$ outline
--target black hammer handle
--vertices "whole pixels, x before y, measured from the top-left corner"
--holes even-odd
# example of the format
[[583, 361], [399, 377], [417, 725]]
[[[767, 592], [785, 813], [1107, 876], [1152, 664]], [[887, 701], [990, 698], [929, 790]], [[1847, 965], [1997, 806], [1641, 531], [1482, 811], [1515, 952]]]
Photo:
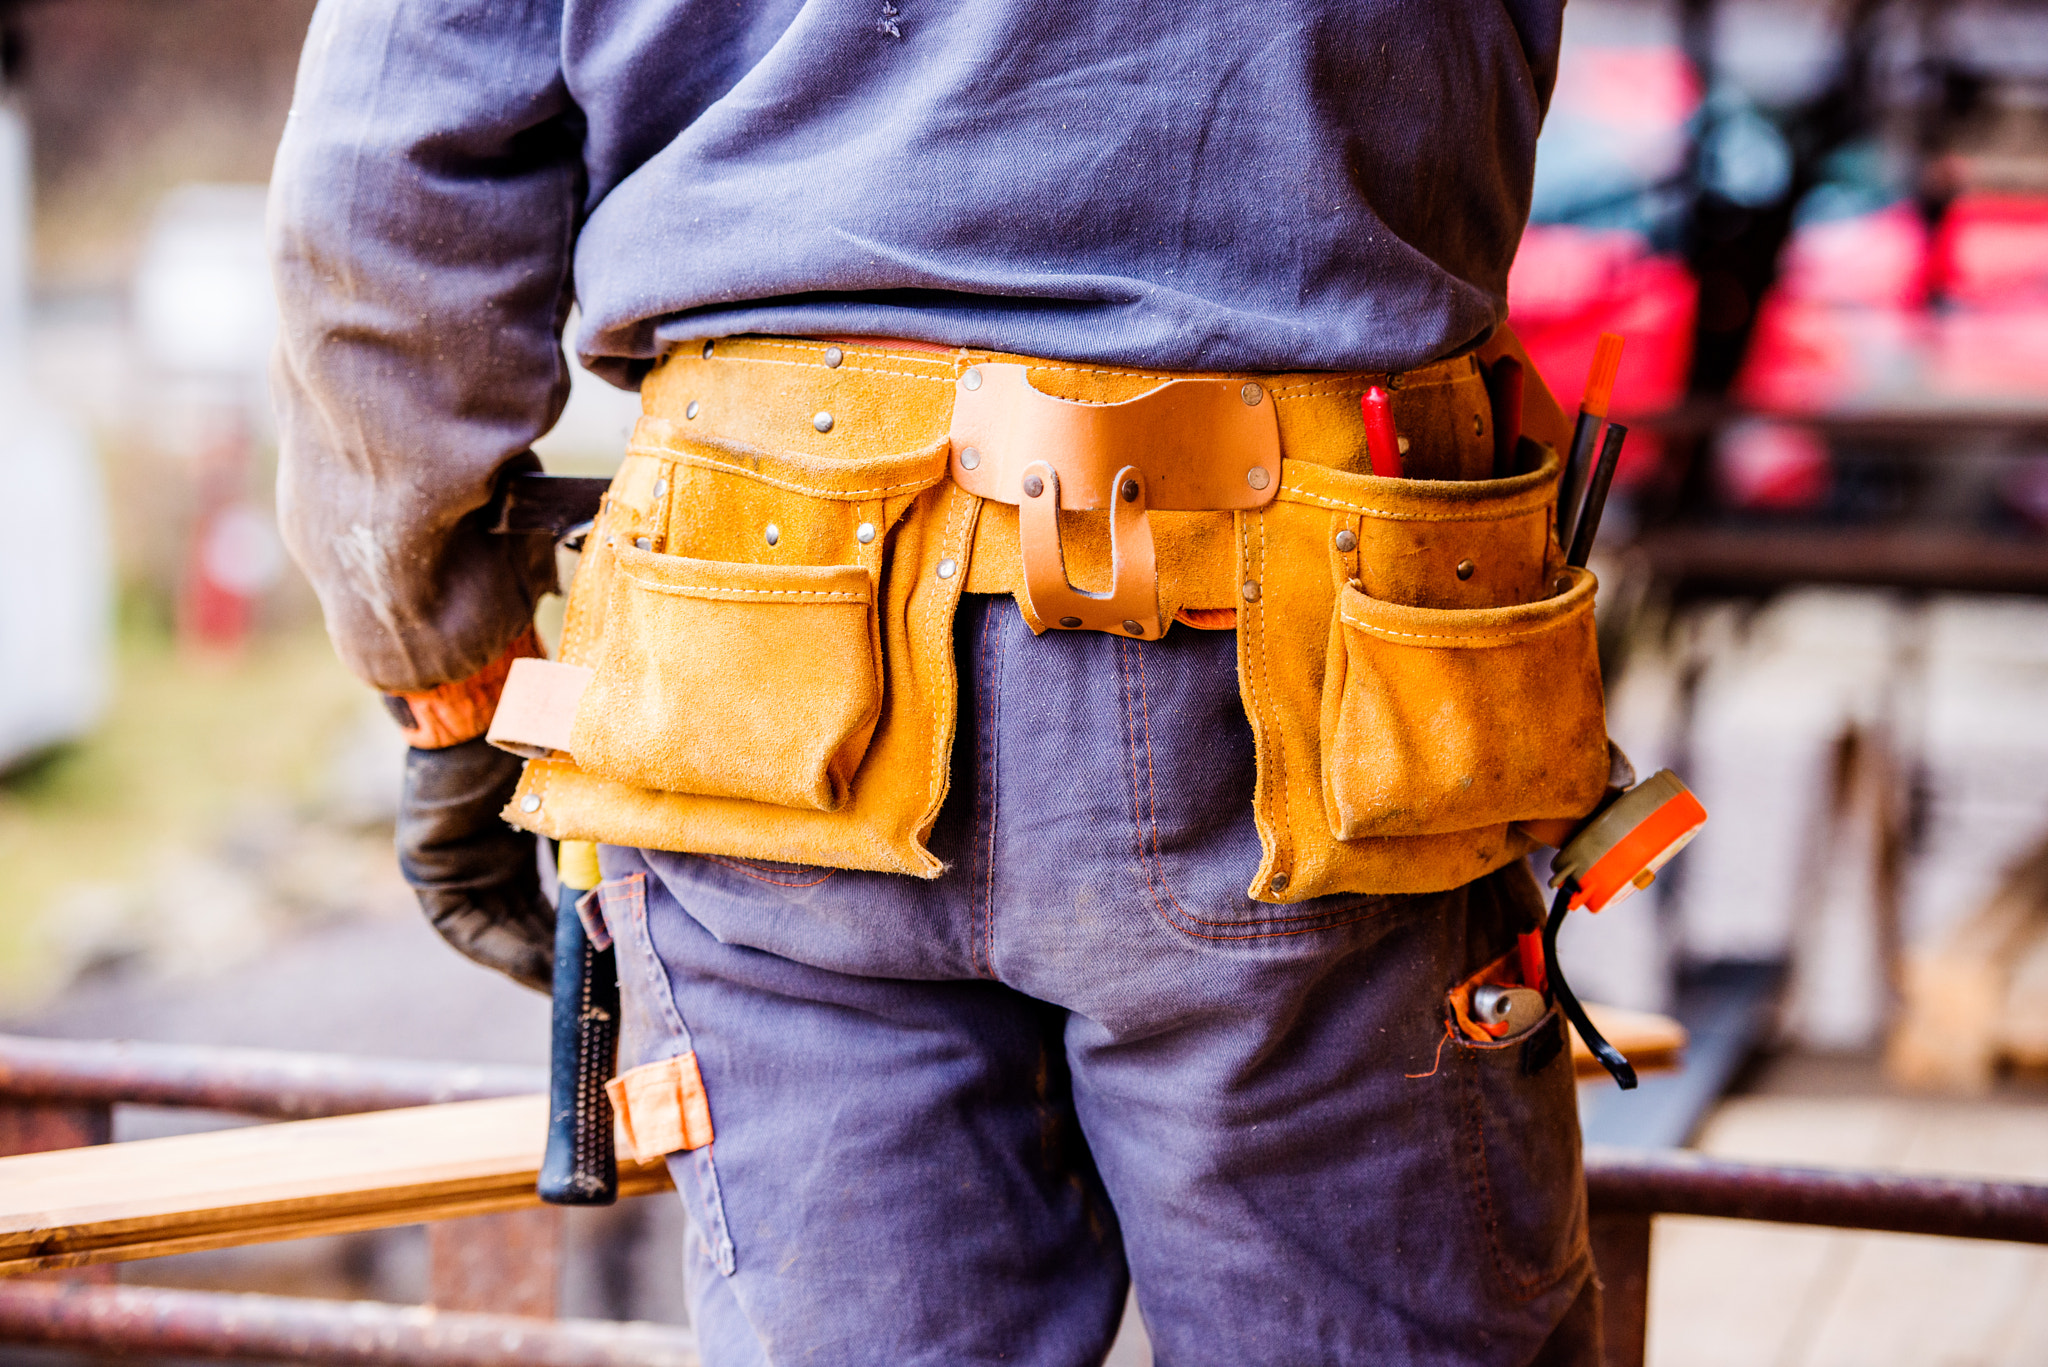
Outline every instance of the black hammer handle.
[[614, 949], [608, 944], [600, 950], [592, 944], [576, 905], [585, 892], [564, 882], [560, 890], [553, 970], [549, 1124], [545, 1153], [537, 1186], [541, 1201], [558, 1205], [609, 1205], [617, 1199], [617, 1181], [613, 1113], [604, 1087], [614, 1068], [619, 1029], [619, 990]]

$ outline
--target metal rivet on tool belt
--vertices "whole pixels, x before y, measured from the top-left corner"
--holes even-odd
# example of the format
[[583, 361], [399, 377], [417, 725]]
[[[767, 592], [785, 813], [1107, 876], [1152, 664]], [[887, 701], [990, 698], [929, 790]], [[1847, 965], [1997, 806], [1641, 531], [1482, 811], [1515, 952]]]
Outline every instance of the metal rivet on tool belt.
[[714, 351], [714, 341], [708, 338], [704, 343], [702, 349], [702, 354], [703, 358], [708, 359], [712, 358]]
[[1027, 496], [1034, 498], [1041, 496], [1044, 491], [1044, 483], [1041, 477], [1034, 475], [1029, 475], [1023, 482], [1023, 488]]
[[521, 800], [520, 807], [523, 812], [530, 813], [537, 811], [543, 803], [539, 795], [529, 794]]
[[1476, 414], [1474, 416], [1474, 429], [1475, 435], [1484, 435], [1484, 423], [1483, 416]]
[[942, 579], [951, 579], [957, 571], [957, 562], [949, 557], [941, 560], [936, 567], [936, 575]]
[[1240, 395], [1243, 402], [1248, 406], [1256, 406], [1262, 399], [1262, 388], [1257, 383], [1246, 383], [1241, 388]]
[[775, 524], [771, 523], [766, 526], [764, 535], [767, 545], [774, 546], [779, 543], [780, 535], [779, 527]]
[[1248, 470], [1246, 477], [1249, 485], [1256, 490], [1262, 490], [1269, 486], [1271, 473], [1262, 466], [1255, 466]]
[[982, 376], [977, 368], [970, 368], [962, 374], [961, 383], [964, 388], [970, 391], [978, 390], [982, 384]]
[[1475, 563], [1469, 559], [1460, 561], [1456, 566], [1455, 570], [1458, 580], [1469, 580], [1476, 568]]
[[1260, 588], [1257, 582], [1252, 580], [1246, 580], [1242, 587], [1242, 594], [1246, 602], [1257, 602], [1260, 597]]
[[819, 411], [812, 419], [814, 428], [821, 433], [829, 432], [833, 426], [834, 420], [832, 414], [828, 411]]
[[1290, 881], [1288, 875], [1283, 872], [1274, 874], [1269, 881], [1269, 889], [1276, 894], [1284, 892]]
[[668, 482], [664, 479], [658, 479], [653, 486], [652, 493], [657, 498], [665, 496], [668, 490]]
[[1124, 501], [1136, 501], [1141, 488], [1135, 479], [1125, 481], [1121, 487], [1121, 495]]
[[1143, 628], [1137, 621], [1127, 619], [1122, 624], [1124, 630], [1130, 635], [1143, 636]]
[[856, 529], [857, 540], [864, 545], [872, 542], [876, 534], [876, 530], [873, 524], [868, 522], [862, 522]]
[[1357, 543], [1357, 538], [1354, 532], [1349, 529], [1344, 529], [1336, 533], [1334, 540], [1335, 548], [1340, 552], [1348, 554], [1356, 549]]
[[686, 419], [694, 420], [698, 415], [700, 411], [700, 405], [698, 401], [692, 400], [687, 406], [685, 412]]
[[973, 470], [977, 468], [981, 462], [981, 455], [977, 448], [970, 446], [963, 449], [960, 456], [960, 464], [964, 469]]
[[839, 347], [830, 347], [823, 353], [823, 359], [828, 368], [837, 368], [843, 363], [843, 353]]
[[636, 548], [644, 551], [651, 550], [651, 539], [647, 537], [640, 537], [635, 540], [634, 544]]
[[1072, 616], [1067, 616], [1059, 619], [1059, 625], [1064, 628], [1071, 629], [1077, 629], [1083, 624], [1080, 618]]

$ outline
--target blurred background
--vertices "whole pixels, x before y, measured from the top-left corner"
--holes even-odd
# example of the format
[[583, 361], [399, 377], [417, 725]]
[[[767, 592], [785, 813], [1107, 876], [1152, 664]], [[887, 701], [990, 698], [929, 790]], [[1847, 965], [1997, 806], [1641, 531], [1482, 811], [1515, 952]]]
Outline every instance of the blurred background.
[[[1693, 1146], [1730, 1156], [2048, 1179], [2048, 5], [1887, 0], [1572, 0], [1529, 230], [1510, 285], [1514, 323], [1561, 400], [1575, 405], [1600, 331], [1626, 335], [1614, 415], [1632, 428], [1596, 559], [1612, 732], [1641, 770], [1678, 768], [1714, 814], [1705, 835], [1645, 894], [1566, 930], [1564, 957], [1585, 997], [1679, 1016], [1694, 1034], [1686, 1068], [1627, 1096], [1588, 1086], [1584, 1118], [1592, 1141]], [[544, 1061], [546, 1003], [458, 960], [422, 924], [389, 855], [401, 744], [376, 702], [331, 660], [310, 594], [281, 552], [270, 507], [275, 453], [264, 380], [274, 311], [261, 249], [264, 184], [311, 6], [302, 0], [44, 0], [0, 5], [0, 461], [16, 523], [0, 546], [0, 956], [0, 1027], [18, 1034], [230, 1044], [509, 1064]], [[1653, 1363], [2048, 1362], [2048, 1255], [2036, 1250], [1660, 1220], [1650, 1359]], [[420, 1300], [425, 1236], [413, 1229], [126, 1265], [133, 1282]], [[679, 1322], [679, 1216], [661, 1199], [574, 1222], [563, 1313]], [[635, 402], [580, 374], [568, 415], [540, 449], [551, 470], [603, 474], [617, 461]], [[227, 1121], [123, 1107], [120, 1138]], [[1135, 1327], [1116, 1361], [1147, 1360]], [[0, 1345], [0, 1362], [60, 1359]]]

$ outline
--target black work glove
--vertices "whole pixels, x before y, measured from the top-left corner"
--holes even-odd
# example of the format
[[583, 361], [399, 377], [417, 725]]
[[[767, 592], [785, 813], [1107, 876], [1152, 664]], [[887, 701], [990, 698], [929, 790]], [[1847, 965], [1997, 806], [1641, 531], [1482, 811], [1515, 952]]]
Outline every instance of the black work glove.
[[523, 761], [479, 738], [441, 749], [409, 749], [395, 834], [400, 867], [434, 929], [462, 954], [544, 994], [551, 990], [556, 913], [544, 898], [538, 870], [536, 836], [509, 826], [500, 816], [518, 781]]

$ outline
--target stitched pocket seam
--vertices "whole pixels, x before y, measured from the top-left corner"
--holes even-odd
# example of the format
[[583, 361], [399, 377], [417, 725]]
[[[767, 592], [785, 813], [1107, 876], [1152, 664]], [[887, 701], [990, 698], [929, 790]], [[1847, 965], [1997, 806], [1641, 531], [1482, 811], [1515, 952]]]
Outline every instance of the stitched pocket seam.
[[[1158, 830], [1157, 793], [1149, 724], [1149, 701], [1144, 677], [1143, 650], [1130, 641], [1119, 640], [1119, 665], [1125, 699], [1127, 745], [1132, 767], [1134, 840], [1136, 856], [1145, 873], [1148, 892], [1159, 915], [1180, 932], [1194, 938], [1217, 941], [1275, 938], [1354, 924], [1385, 911], [1386, 899], [1370, 898], [1316, 911], [1238, 919], [1210, 919], [1189, 913], [1169, 887]], [[1133, 654], [1137, 660], [1137, 707], [1133, 707], [1131, 659]], [[1145, 831], [1148, 814], [1152, 828], [1151, 851], [1147, 853]], [[1241, 932], [1236, 934], [1209, 933], [1194, 926]], [[1144, 753], [1141, 770], [1139, 750], [1141, 734]]]

